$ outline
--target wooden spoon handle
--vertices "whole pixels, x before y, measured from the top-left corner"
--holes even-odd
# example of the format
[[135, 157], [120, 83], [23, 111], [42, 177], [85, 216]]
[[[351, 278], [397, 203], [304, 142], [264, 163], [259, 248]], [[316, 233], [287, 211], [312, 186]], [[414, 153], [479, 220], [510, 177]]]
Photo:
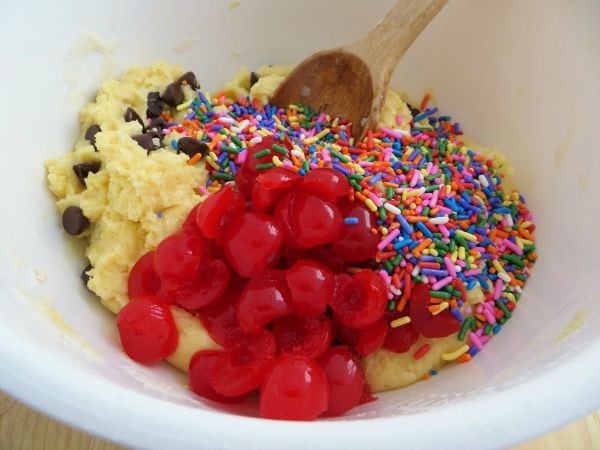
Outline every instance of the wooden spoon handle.
[[386, 82], [399, 61], [406, 51], [421, 32], [445, 4], [448, 0], [399, 0], [388, 13], [383, 20], [376, 25], [369, 33], [359, 40], [345, 47], [344, 49], [355, 54], [365, 61], [372, 71], [373, 83]]

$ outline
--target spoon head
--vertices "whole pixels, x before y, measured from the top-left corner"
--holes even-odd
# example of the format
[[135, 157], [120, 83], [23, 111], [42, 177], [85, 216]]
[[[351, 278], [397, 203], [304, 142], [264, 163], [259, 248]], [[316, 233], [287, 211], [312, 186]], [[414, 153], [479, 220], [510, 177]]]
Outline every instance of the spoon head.
[[317, 53], [307, 58], [295, 68], [276, 90], [270, 102], [276, 106], [284, 108], [292, 104], [300, 102], [313, 108], [319, 112], [344, 117], [353, 123], [352, 133], [355, 138], [361, 138], [369, 124], [374, 94], [371, 72], [367, 66], [359, 57], [342, 49], [335, 49]]

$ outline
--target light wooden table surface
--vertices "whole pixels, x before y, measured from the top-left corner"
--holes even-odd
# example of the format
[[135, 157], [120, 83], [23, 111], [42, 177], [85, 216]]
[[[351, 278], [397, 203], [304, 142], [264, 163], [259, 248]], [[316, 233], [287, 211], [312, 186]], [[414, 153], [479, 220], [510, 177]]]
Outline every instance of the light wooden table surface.
[[[62, 424], [39, 413], [0, 393], [0, 450], [122, 450], [122, 447], [111, 444], [101, 439], [92, 437]], [[560, 430], [524, 445], [520, 446], [517, 450], [581, 450], [600, 449], [600, 411], [595, 413]]]

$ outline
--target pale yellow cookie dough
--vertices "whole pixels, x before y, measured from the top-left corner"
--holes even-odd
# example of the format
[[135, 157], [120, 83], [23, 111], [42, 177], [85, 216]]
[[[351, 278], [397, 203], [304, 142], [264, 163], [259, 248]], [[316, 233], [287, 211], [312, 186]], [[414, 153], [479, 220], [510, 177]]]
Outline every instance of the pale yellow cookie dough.
[[[163, 91], [166, 86], [184, 72], [182, 68], [160, 63], [148, 68], [132, 68], [119, 80], [106, 81], [100, 90], [95, 101], [84, 107], [80, 114], [81, 132], [73, 151], [57, 159], [46, 162], [50, 189], [58, 199], [57, 205], [61, 212], [71, 205], [79, 205], [92, 224], [89, 230], [77, 238], [85, 239], [89, 244], [85, 253], [93, 267], [88, 273], [90, 277], [89, 286], [100, 298], [105, 307], [115, 313], [127, 302], [127, 280], [129, 271], [138, 258], [178, 228], [188, 212], [201, 199], [195, 189], [206, 181], [206, 172], [202, 164], [191, 166], [187, 164], [188, 156], [168, 150], [160, 150], [148, 153], [130, 137], [142, 133], [141, 125], [136, 122], [125, 122], [123, 116], [128, 106], [132, 106], [140, 115], [145, 116], [147, 92], [152, 91]], [[75, 175], [72, 165], [88, 161], [99, 161], [103, 164], [98, 174], [89, 174], [84, 186]], [[97, 153], [83, 135], [91, 124], [98, 124], [102, 130], [96, 137]], [[192, 90], [186, 90], [186, 95], [191, 95]]]
[[[183, 68], [162, 62], [146, 68], [133, 67], [119, 80], [106, 81], [100, 90], [95, 101], [84, 107], [80, 113], [81, 132], [73, 150], [60, 158], [46, 162], [50, 189], [58, 199], [57, 204], [60, 212], [70, 205], [79, 205], [92, 224], [89, 230], [77, 237], [87, 242], [86, 255], [93, 267], [89, 272], [89, 288], [97, 294], [106, 308], [116, 314], [127, 301], [127, 280], [130, 269], [140, 256], [152, 249], [165, 237], [177, 230], [191, 208], [202, 199], [195, 188], [205, 183], [207, 174], [203, 164], [187, 165], [188, 157], [165, 148], [147, 154], [131, 137], [141, 133], [141, 126], [136, 122], [125, 123], [123, 116], [127, 107], [132, 106], [141, 116], [145, 116], [147, 93], [153, 91], [163, 92], [165, 87], [183, 73]], [[374, 392], [397, 388], [415, 382], [443, 363], [441, 355], [461, 347], [461, 342], [454, 335], [439, 339], [420, 339], [409, 352], [398, 354], [381, 349], [363, 360], [367, 379]], [[185, 372], [191, 357], [197, 350], [220, 347], [210, 337], [198, 318], [173, 305], [172, 310], [179, 333], [179, 342], [176, 352], [167, 360]], [[243, 67], [230, 82], [226, 83], [223, 92], [234, 100], [248, 94], [265, 103], [293, 66], [264, 66], [257, 69], [260, 79], [250, 88], [250, 72]], [[390, 90], [384, 106], [380, 126], [408, 130], [411, 117], [410, 109], [399, 93]], [[102, 167], [98, 173], [89, 175], [86, 180], [87, 188], [75, 176], [72, 165], [89, 161], [101, 161]], [[97, 150], [83, 137], [90, 124], [98, 124], [102, 130], [96, 137]], [[431, 350], [421, 360], [413, 360], [412, 353], [425, 343], [431, 344]], [[508, 174], [510, 169], [500, 152], [485, 151], [503, 164]], [[478, 288], [469, 292], [469, 303], [480, 301], [482, 294]], [[185, 99], [189, 100], [194, 92], [185, 87]], [[165, 142], [177, 137], [166, 137]]]
[[[442, 358], [442, 354], [454, 352], [465, 343], [458, 340], [456, 333], [443, 338], [429, 339], [421, 336], [408, 352], [400, 354], [391, 352], [382, 348], [362, 360], [367, 381], [374, 393], [394, 389], [411, 384], [424, 378], [433, 369], [439, 369], [445, 362]], [[468, 306], [482, 302], [484, 297], [480, 287], [476, 286], [468, 293], [468, 300], [461, 310], [463, 310]], [[412, 355], [425, 344], [430, 344], [430, 349], [422, 358], [415, 360]]]

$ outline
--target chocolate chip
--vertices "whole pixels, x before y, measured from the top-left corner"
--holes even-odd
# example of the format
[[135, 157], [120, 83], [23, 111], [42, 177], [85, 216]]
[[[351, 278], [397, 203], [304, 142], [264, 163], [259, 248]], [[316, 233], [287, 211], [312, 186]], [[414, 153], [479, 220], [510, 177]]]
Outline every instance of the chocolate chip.
[[86, 288], [91, 277], [86, 273], [94, 267], [90, 264], [88, 264], [83, 270], [81, 274], [81, 278]]
[[163, 108], [159, 92], [149, 92], [147, 98], [147, 108], [146, 115], [150, 118], [154, 118], [158, 117], [162, 114]]
[[160, 145], [156, 145], [152, 139], [159, 136], [155, 133], [148, 132], [143, 134], [132, 137], [140, 146], [150, 152], [160, 148]]
[[150, 130], [151, 129], [156, 129], [160, 131], [167, 126], [167, 121], [162, 117], [158, 117], [154, 119], [153, 119], [147, 128]]
[[85, 133], [85, 139], [91, 142], [97, 152], [96, 143], [96, 134], [101, 131], [101, 129], [99, 125], [95, 124], [89, 126]]
[[419, 114], [420, 114], [421, 111], [417, 108], [414, 107], [409, 104], [407, 105], [413, 117]]
[[196, 90], [200, 88], [200, 86], [194, 73], [190, 71], [189, 71], [180, 76], [176, 82], [176, 83], [181, 85], [184, 81], [193, 89]]
[[139, 115], [132, 107], [128, 107], [124, 115], [124, 120], [127, 122], [137, 121], [142, 127], [143, 132], [145, 132], [145, 125], [143, 120]]
[[88, 218], [84, 215], [82, 209], [76, 206], [69, 206], [64, 212], [62, 217], [63, 227], [67, 233], [74, 236], [78, 235], [82, 232], [89, 227], [90, 223]]
[[256, 72], [252, 71], [250, 74], [250, 87], [253, 87], [256, 82], [260, 79], [260, 75]]
[[152, 140], [158, 139], [159, 143], [158, 146], [155, 145], [156, 148], [160, 148], [162, 145], [164, 136], [161, 130], [155, 129], [157, 130], [152, 129], [154, 130], [149, 130], [145, 133], [149, 135], [154, 139]]
[[190, 158], [199, 153], [203, 156], [209, 152], [209, 148], [207, 144], [190, 137], [181, 137], [178, 142], [178, 152], [181, 152], [189, 156]]
[[379, 269], [380, 264], [373, 260], [370, 260], [362, 264], [362, 267], [370, 269], [375, 271]]
[[73, 166], [73, 170], [76, 175], [81, 182], [85, 184], [85, 180], [87, 176], [91, 173], [97, 173], [101, 167], [101, 163], [96, 161], [86, 162], [77, 164]]
[[182, 88], [180, 84], [176, 83], [170, 83], [166, 88], [164, 92], [161, 97], [164, 102], [171, 107], [175, 107], [180, 104], [184, 101], [184, 96]]
[[162, 142], [163, 137], [164, 137], [162, 133], [159, 130], [155, 129], [151, 129], [153, 130], [149, 130], [145, 133], [151, 135], [152, 137], [160, 139]]

